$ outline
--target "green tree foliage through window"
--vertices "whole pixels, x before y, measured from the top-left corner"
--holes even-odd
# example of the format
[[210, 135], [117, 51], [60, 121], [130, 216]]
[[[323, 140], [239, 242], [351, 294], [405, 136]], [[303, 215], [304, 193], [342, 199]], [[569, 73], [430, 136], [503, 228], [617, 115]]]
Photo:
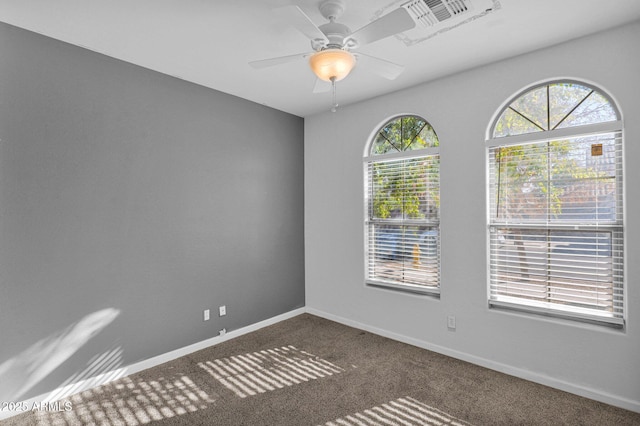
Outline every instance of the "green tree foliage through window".
[[613, 121], [617, 120], [617, 114], [609, 100], [602, 94], [584, 85], [570, 82], [559, 82], [535, 88], [522, 95], [505, 108], [494, 126], [493, 137], [497, 138], [506, 136], [546, 131], [575, 126]]
[[[589, 203], [588, 199], [576, 200], [577, 191], [588, 197], [589, 192], [577, 187], [604, 185], [615, 180], [614, 138], [609, 134], [596, 137], [570, 138], [557, 139], [538, 144], [511, 145], [496, 148], [493, 159], [497, 180], [496, 208], [493, 213], [497, 219], [554, 220], [562, 216], [566, 218], [570, 216], [574, 204], [578, 201]], [[530, 90], [515, 100], [503, 111], [494, 128], [494, 138], [530, 133], [551, 131], [560, 128], [615, 121], [618, 115], [608, 100], [593, 89], [579, 84], [566, 82], [546, 85]], [[590, 151], [593, 144], [602, 144], [604, 149], [602, 158], [591, 157]], [[609, 197], [615, 197], [615, 185], [608, 184]], [[545, 214], [535, 218], [535, 214]]]
[[[430, 185], [428, 181], [439, 178], [439, 156], [404, 159], [397, 161], [381, 161], [373, 164], [373, 216], [377, 218], [424, 218], [428, 216], [433, 216], [435, 211], [439, 208], [439, 185]], [[389, 122], [380, 130], [376, 136], [371, 149], [373, 155], [380, 155], [396, 152], [405, 152], [419, 149], [439, 147], [439, 141], [431, 125], [421, 118], [416, 116], [405, 116]]]
[[439, 141], [431, 125], [421, 118], [416, 116], [405, 116], [388, 122], [378, 133], [372, 145], [371, 154], [378, 155], [394, 152], [401, 152], [439, 146]]

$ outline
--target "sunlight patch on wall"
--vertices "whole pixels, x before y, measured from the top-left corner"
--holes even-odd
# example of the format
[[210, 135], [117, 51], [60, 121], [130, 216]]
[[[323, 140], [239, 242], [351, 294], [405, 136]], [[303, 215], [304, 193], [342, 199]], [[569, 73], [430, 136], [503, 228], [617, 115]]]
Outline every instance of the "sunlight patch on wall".
[[461, 426], [470, 426], [470, 423], [464, 421], [456, 418], [442, 411], [422, 403], [411, 397], [404, 397], [372, 408], [325, 423], [323, 426], [380, 426], [384, 425], [391, 426], [442, 425]]
[[88, 390], [72, 396], [66, 400], [56, 402], [57, 406], [61, 408], [61, 412], [37, 412], [38, 424], [50, 425], [101, 424], [136, 426], [172, 418], [207, 408], [214, 400], [187, 376], [166, 377], [150, 380], [146, 380], [138, 378], [126, 377], [94, 389]]
[[242, 398], [266, 392], [341, 373], [345, 370], [306, 351], [300, 350], [293, 346], [264, 350], [206, 362], [197, 364], [226, 387]]
[[0, 401], [16, 401], [38, 383], [74, 354], [91, 339], [111, 323], [120, 313], [119, 309], [109, 308], [88, 314], [76, 323], [37, 342], [16, 356], [0, 364]]

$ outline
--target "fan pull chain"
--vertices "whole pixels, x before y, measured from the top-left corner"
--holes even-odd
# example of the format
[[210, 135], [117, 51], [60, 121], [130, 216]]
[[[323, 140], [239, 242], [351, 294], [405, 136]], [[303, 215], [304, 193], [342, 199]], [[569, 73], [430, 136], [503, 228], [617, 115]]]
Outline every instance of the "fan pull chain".
[[337, 111], [338, 105], [336, 97], [336, 79], [335, 77], [331, 77], [332, 91], [332, 107], [330, 111], [335, 113]]

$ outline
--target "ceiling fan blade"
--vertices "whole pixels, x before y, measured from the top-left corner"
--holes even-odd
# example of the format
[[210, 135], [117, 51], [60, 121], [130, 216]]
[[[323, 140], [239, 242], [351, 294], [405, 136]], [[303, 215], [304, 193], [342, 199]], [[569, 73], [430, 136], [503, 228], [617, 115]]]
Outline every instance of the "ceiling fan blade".
[[405, 8], [401, 7], [393, 11], [368, 24], [352, 33], [348, 38], [356, 41], [359, 46], [371, 43], [376, 41], [411, 29], [415, 27], [415, 22], [409, 13]]
[[331, 83], [326, 81], [319, 78], [317, 78], [313, 89], [313, 93], [325, 93], [330, 91], [331, 89]]
[[364, 54], [360, 52], [354, 53], [358, 62], [367, 69], [380, 76], [390, 80], [394, 80], [404, 71], [405, 67], [401, 65], [382, 59]]
[[320, 40], [325, 42], [329, 42], [326, 36], [304, 12], [297, 6], [293, 5], [276, 8], [273, 12], [278, 16], [286, 20], [286, 22], [297, 29], [311, 40]]
[[253, 61], [249, 62], [249, 65], [254, 68], [259, 69], [265, 68], [307, 58], [312, 54], [310, 53], [303, 53], [285, 56]]

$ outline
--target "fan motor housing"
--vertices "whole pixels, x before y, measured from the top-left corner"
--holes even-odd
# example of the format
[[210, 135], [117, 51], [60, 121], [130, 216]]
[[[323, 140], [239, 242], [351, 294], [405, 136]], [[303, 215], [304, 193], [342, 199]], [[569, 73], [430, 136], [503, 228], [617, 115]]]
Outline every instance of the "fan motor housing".
[[329, 48], [342, 48], [345, 38], [351, 34], [351, 30], [345, 25], [333, 21], [322, 25], [318, 27], [326, 36], [329, 41], [326, 47]]

